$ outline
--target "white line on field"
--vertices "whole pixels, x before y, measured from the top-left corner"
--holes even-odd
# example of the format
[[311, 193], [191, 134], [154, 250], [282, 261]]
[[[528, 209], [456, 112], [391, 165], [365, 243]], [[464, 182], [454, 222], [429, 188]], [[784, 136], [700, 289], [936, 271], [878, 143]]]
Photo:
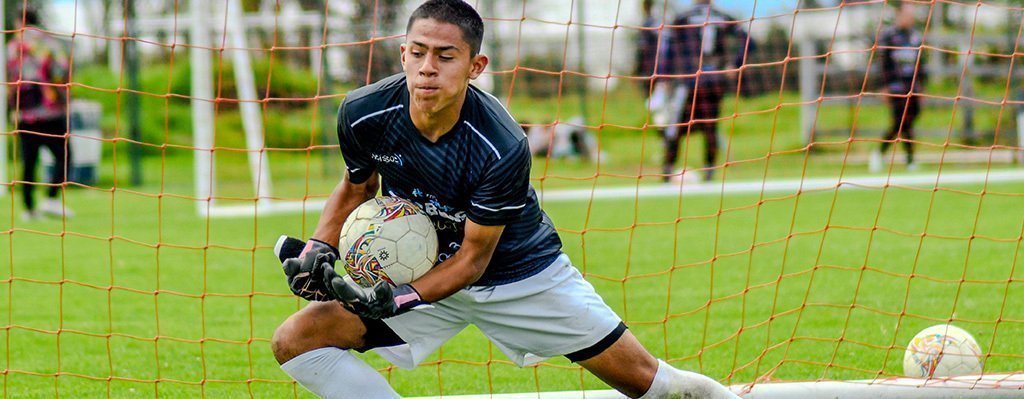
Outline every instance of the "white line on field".
[[[624, 187], [608, 187], [588, 189], [557, 189], [537, 192], [542, 202], [560, 202], [657, 197], [675, 197], [683, 195], [741, 194], [745, 193], [815, 191], [839, 188], [843, 189], [858, 188], [880, 188], [886, 186], [925, 186], [932, 187], [962, 184], [1024, 181], [1024, 169], [983, 172], [929, 173], [898, 175], [879, 175], [832, 177], [715, 183], [686, 183], [681, 186], [677, 184], [647, 185]], [[324, 200], [309, 200], [305, 201], [264, 201], [257, 205], [253, 204], [227, 206], [214, 204], [207, 213], [211, 217], [251, 217], [257, 212], [261, 214], [291, 213], [303, 211], [319, 212], [324, 204]]]
[[645, 197], [672, 197], [683, 195], [740, 194], [745, 193], [791, 191], [811, 191], [835, 188], [879, 188], [886, 185], [913, 186], [938, 186], [956, 184], [991, 182], [1024, 181], [1024, 170], [1002, 170], [987, 172], [966, 172], [935, 174], [885, 175], [829, 177], [798, 179], [713, 183], [685, 183], [681, 186], [677, 184], [666, 184], [654, 186], [645, 185], [630, 187], [585, 189], [551, 190], [540, 193], [542, 201], [564, 201]]

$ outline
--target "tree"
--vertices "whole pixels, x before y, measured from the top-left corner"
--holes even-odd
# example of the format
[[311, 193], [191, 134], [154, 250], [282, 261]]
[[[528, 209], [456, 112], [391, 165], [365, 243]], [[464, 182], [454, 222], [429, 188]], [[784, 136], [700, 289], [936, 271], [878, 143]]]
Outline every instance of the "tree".
[[367, 43], [351, 47], [350, 54], [351, 66], [353, 73], [357, 78], [357, 83], [362, 84], [373, 82], [396, 73], [400, 70], [398, 42], [394, 40], [380, 40], [381, 37], [387, 36], [400, 32], [398, 17], [400, 9], [404, 4], [404, 0], [355, 1], [351, 18], [350, 30], [354, 33], [354, 41]]
[[22, 9], [24, 5], [36, 10], [40, 17], [41, 21], [46, 21], [47, 10], [48, 8], [43, 0], [24, 0], [12, 1], [10, 0], [5, 2], [4, 16], [5, 20], [5, 26], [6, 30], [16, 29], [21, 23], [23, 19]]

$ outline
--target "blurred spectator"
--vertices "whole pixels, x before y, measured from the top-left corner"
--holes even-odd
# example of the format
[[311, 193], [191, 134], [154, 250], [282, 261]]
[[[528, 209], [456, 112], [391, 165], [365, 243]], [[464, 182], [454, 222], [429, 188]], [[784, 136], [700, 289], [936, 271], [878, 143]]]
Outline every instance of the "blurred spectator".
[[658, 27], [662, 25], [662, 21], [654, 16], [652, 11], [654, 0], [643, 0], [642, 4], [643, 19], [642, 26], [644, 29], [640, 30], [637, 39], [636, 57], [634, 76], [637, 77], [642, 95], [647, 96], [652, 90], [650, 83], [655, 70], [655, 66], [658, 48], [658, 44], [660, 33]]
[[[663, 36], [660, 56], [665, 62], [658, 61], [659, 75], [687, 75], [675, 83], [684, 89], [685, 103], [674, 111], [679, 113], [679, 121], [682, 125], [677, 129], [666, 129], [663, 171], [665, 181], [669, 181], [674, 172], [674, 165], [678, 157], [681, 138], [693, 131], [701, 132], [705, 140], [704, 180], [711, 180], [717, 156], [719, 142], [716, 129], [720, 103], [726, 90], [735, 83], [738, 69], [743, 64], [748, 52], [754, 51], [754, 43], [750, 40], [742, 24], [711, 5], [709, 0], [695, 0], [692, 6], [680, 10]], [[661, 86], [672, 84], [668, 82], [658, 82]], [[670, 92], [674, 90], [659, 90], [655, 91]]]
[[869, 169], [873, 172], [880, 172], [883, 166], [883, 155], [895, 140], [901, 139], [905, 151], [908, 170], [912, 171], [918, 169], [913, 157], [913, 127], [920, 110], [922, 88], [927, 78], [926, 69], [917, 67], [924, 64], [921, 53], [922, 35], [915, 27], [916, 19], [910, 4], [903, 3], [897, 12], [893, 26], [882, 31], [877, 44], [879, 55], [882, 65], [882, 71], [891, 110], [891, 124], [878, 151], [873, 151], [869, 158]]
[[[8, 109], [15, 114], [13, 118], [18, 134], [21, 150], [24, 211], [23, 220], [37, 219], [44, 214], [59, 217], [70, 217], [71, 213], [58, 198], [58, 193], [66, 180], [66, 176], [71, 160], [71, 151], [68, 145], [67, 128], [68, 93], [65, 84], [68, 80], [69, 58], [62, 42], [50, 35], [38, 29], [40, 20], [37, 11], [27, 7], [21, 14], [22, 18], [17, 32], [7, 47], [7, 82], [12, 83], [8, 95]], [[40, 147], [45, 147], [52, 153], [55, 160], [55, 169], [47, 193], [48, 199], [37, 208], [33, 195]]]
[[642, 77], [639, 81], [641, 93], [647, 100], [647, 107], [651, 117], [650, 123], [654, 124], [659, 135], [675, 135], [678, 128], [678, 109], [682, 106], [686, 93], [686, 88], [681, 85], [667, 84], [665, 78], [655, 79], [655, 73], [659, 70], [665, 70], [661, 66], [667, 61], [658, 54], [667, 54], [663, 47], [667, 45], [668, 30], [661, 28], [664, 24], [672, 22], [672, 13], [674, 9], [667, 4], [659, 4], [664, 15], [656, 16], [654, 12], [654, 0], [644, 0], [642, 4], [643, 8], [643, 28], [638, 38], [636, 67], [635, 76]]
[[530, 151], [535, 156], [555, 158], [577, 157], [584, 160], [591, 161], [596, 160], [598, 156], [598, 147], [596, 139], [582, 126], [584, 122], [582, 117], [576, 116], [567, 121], [551, 125], [535, 125], [531, 126], [525, 125], [521, 126], [527, 135]]

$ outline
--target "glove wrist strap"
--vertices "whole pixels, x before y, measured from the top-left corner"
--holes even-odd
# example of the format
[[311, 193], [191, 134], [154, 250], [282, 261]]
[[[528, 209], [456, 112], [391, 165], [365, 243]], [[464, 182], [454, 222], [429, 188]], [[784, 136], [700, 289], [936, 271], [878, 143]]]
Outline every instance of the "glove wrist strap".
[[396, 314], [405, 312], [420, 306], [429, 305], [429, 302], [423, 300], [418, 292], [414, 287], [409, 284], [403, 284], [396, 287], [393, 293], [394, 301], [397, 310]]
[[300, 257], [311, 251], [316, 252], [320, 252], [326, 250], [335, 256], [335, 260], [336, 259], [340, 258], [340, 254], [339, 250], [335, 247], [323, 241], [314, 238], [310, 238], [301, 252], [299, 256]]

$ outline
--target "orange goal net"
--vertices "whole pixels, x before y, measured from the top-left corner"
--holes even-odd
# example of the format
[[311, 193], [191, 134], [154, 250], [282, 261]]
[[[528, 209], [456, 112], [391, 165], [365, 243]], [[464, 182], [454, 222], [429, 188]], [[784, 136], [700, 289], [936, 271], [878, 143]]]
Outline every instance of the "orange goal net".
[[[474, 84], [497, 97], [522, 125], [534, 154], [531, 180], [572, 261], [651, 353], [676, 367], [706, 374], [747, 397], [826, 397], [837, 392], [875, 398], [1020, 397], [1024, 383], [1024, 269], [1020, 264], [1024, 234], [1024, 85], [1021, 53], [1024, 7], [1014, 1], [982, 0], [713, 0], [711, 10], [687, 0], [469, 0], [485, 19], [484, 51], [491, 63]], [[348, 91], [401, 71], [398, 47], [404, 40], [406, 18], [419, 1], [275, 0], [158, 1], [4, 0], [4, 109], [0, 141], [0, 391], [4, 397], [312, 397], [278, 368], [269, 345], [275, 327], [306, 303], [291, 295], [271, 249], [280, 234], [309, 237], [326, 199], [344, 172], [335, 129], [337, 108]], [[619, 397], [607, 385], [562, 357], [519, 369], [472, 326], [414, 370], [398, 369], [371, 352], [360, 355], [407, 397]], [[29, 85], [68, 92], [63, 133], [46, 133], [24, 119]], [[37, 81], [17, 59], [30, 38], [49, 37], [67, 56], [66, 80]], [[925, 367], [906, 352], [917, 333], [930, 326], [947, 324], [969, 331], [977, 352], [942, 347]], [[50, 140], [73, 155], [68, 165], [35, 142]], [[27, 24], [25, 5], [45, 15], [40, 24]], [[33, 191], [40, 213], [29, 212], [24, 193]], [[24, 172], [39, 152], [35, 176]], [[63, 169], [67, 181], [50, 180]]]

